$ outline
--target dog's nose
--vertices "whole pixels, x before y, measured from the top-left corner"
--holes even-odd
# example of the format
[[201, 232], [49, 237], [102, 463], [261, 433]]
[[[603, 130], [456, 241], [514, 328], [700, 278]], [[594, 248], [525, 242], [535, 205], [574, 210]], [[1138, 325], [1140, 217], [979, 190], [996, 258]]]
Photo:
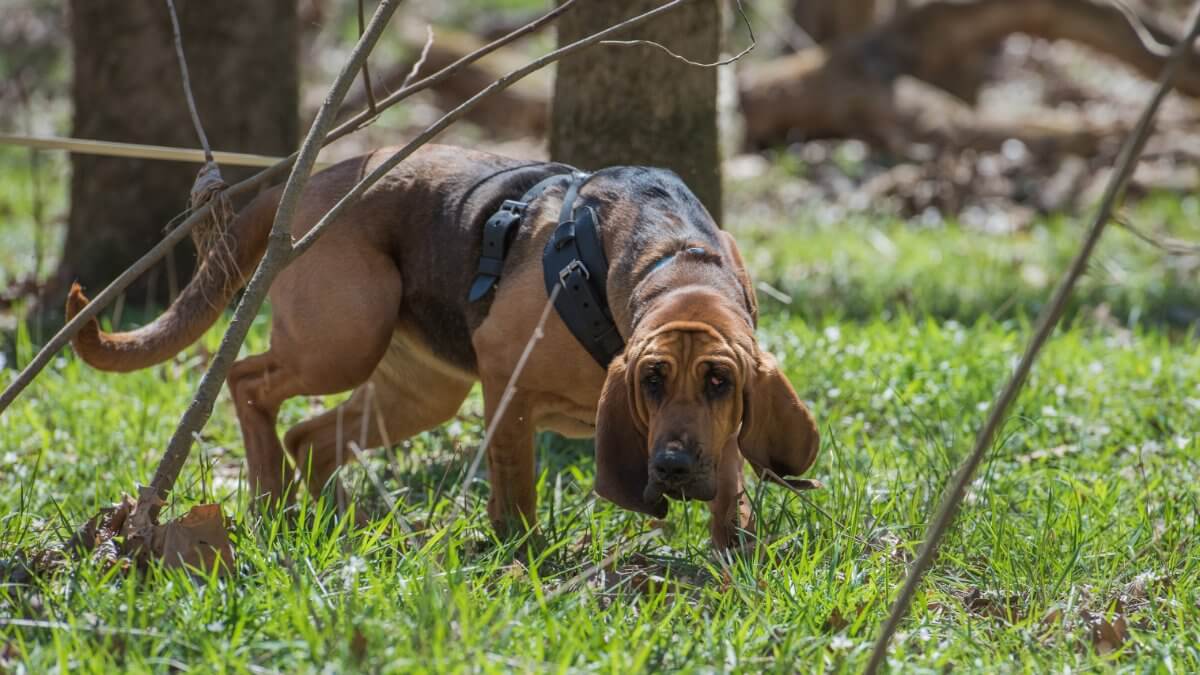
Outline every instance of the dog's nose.
[[673, 486], [689, 480], [693, 472], [695, 460], [691, 453], [684, 451], [681, 447], [677, 448], [668, 445], [668, 447], [656, 453], [652, 459], [650, 465], [652, 478], [660, 483]]

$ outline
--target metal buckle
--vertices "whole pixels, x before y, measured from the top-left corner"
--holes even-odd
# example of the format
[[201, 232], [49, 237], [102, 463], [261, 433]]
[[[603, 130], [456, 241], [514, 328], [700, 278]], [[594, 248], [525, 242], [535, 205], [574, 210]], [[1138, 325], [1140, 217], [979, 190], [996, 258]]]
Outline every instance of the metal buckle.
[[528, 205], [527, 203], [514, 200], [505, 200], [498, 211], [507, 211], [515, 214], [518, 216], [522, 216]]
[[559, 273], [560, 283], [565, 287], [567, 278], [573, 271], [577, 270], [581, 272], [586, 280], [590, 280], [590, 273], [586, 266], [577, 258], [568, 263]]

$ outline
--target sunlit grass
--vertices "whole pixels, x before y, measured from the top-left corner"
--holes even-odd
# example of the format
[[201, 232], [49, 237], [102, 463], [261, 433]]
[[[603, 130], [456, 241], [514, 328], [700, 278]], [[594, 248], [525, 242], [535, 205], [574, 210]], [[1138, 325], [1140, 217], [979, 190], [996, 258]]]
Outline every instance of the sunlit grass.
[[[237, 575], [207, 582], [159, 568], [131, 574], [88, 559], [32, 582], [16, 574], [19, 552], [61, 540], [86, 517], [149, 479], [160, 451], [191, 396], [220, 330], [168, 364], [130, 375], [97, 374], [66, 352], [0, 420], [0, 669], [83, 671], [195, 669], [318, 671], [849, 671], [859, 670], [946, 479], [969, 447], [987, 405], [1022, 349], [1030, 318], [1075, 242], [1079, 220], [1052, 221], [1022, 235], [999, 237], [948, 227], [927, 230], [879, 219], [850, 218], [839, 227], [801, 216], [731, 223], [758, 278], [794, 296], [790, 305], [763, 294], [761, 337], [820, 420], [824, 449], [812, 474], [827, 486], [802, 497], [750, 480], [760, 539], [742, 555], [725, 561], [709, 550], [704, 506], [674, 504], [666, 523], [654, 523], [594, 498], [592, 444], [538, 436], [540, 537], [536, 541], [496, 542], [487, 526], [485, 481], [459, 489], [483, 430], [477, 391], [452, 423], [373, 455], [369, 467], [400, 506], [393, 515], [360, 466], [346, 472], [361, 507], [377, 516], [365, 530], [348, 529], [329, 499], [303, 502], [288, 516], [259, 516], [249, 505], [242, 476], [242, 446], [231, 404], [224, 393], [185, 470], [168, 517], [215, 498], [233, 519]], [[894, 644], [893, 662], [905, 671], [1200, 671], [1200, 531], [1200, 355], [1195, 332], [1170, 312], [1197, 310], [1196, 272], [1113, 231], [1066, 327], [1051, 341], [998, 439]], [[1082, 613], [1126, 617], [1130, 638], [1116, 651], [1100, 653]], [[1158, 199], [1138, 211], [1147, 219], [1159, 214], [1177, 236], [1189, 236], [1191, 206]], [[34, 346], [21, 327], [4, 335], [8, 369], [0, 369], [0, 384], [32, 356]], [[280, 428], [332, 405], [339, 397], [289, 401]], [[266, 315], [253, 328], [245, 353], [266, 348]], [[615, 552], [615, 563], [552, 595]], [[4, 222], [0, 237], [20, 230], [19, 219]], [[631, 545], [657, 525], [664, 533]]]
[[[773, 314], [761, 334], [820, 418], [826, 448], [813, 474], [828, 486], [802, 499], [771, 486], [751, 485], [761, 530], [761, 545], [725, 569], [708, 549], [704, 508], [675, 504], [664, 535], [624, 553], [613, 568], [546, 604], [544, 595], [650, 527], [645, 518], [622, 512], [590, 495], [594, 465], [587, 444], [557, 442], [547, 436], [539, 446], [539, 496], [545, 541], [536, 550], [492, 541], [483, 508], [486, 485], [458, 494], [464, 466], [482, 430], [476, 402], [451, 427], [424, 434], [371, 462], [401, 506], [398, 517], [429, 530], [430, 542], [405, 536], [385, 518], [362, 532], [345, 531], [327, 503], [299, 510], [297, 520], [260, 520], [247, 506], [237, 478], [241, 446], [230, 404], [223, 399], [175, 498], [183, 506], [215, 493], [235, 520], [239, 575], [228, 581], [198, 584], [177, 573], [115, 574], [90, 561], [36, 584], [0, 587], [0, 616], [66, 623], [76, 629], [0, 627], [31, 668], [163, 667], [171, 661], [310, 670], [359, 665], [367, 670], [580, 668], [619, 671], [640, 668], [801, 670], [859, 665], [942, 484], [966, 448], [995, 387], [1019, 350], [1024, 326], [984, 322], [972, 328], [902, 316], [888, 322], [807, 324]], [[1200, 358], [1193, 344], [1174, 345], [1160, 334], [1140, 330], [1122, 337], [1077, 326], [1051, 343], [946, 544], [897, 643], [896, 659], [925, 668], [1053, 667], [1160, 662], [1168, 653], [1178, 670], [1198, 667], [1196, 532]], [[67, 355], [0, 422], [4, 558], [25, 546], [63, 537], [66, 528], [146, 478], [199, 374], [197, 357], [127, 376], [99, 375]], [[1121, 601], [1133, 636], [1119, 653], [1096, 654], [1079, 611], [1105, 612]], [[363, 508], [386, 511], [360, 470], [352, 473]], [[285, 416], [294, 421], [316, 402], [294, 401]], [[1066, 624], [1041, 624], [1057, 608]], [[974, 588], [993, 600], [963, 602]], [[466, 500], [457, 522], [448, 522], [458, 499]], [[261, 324], [249, 348], [262, 348]]]

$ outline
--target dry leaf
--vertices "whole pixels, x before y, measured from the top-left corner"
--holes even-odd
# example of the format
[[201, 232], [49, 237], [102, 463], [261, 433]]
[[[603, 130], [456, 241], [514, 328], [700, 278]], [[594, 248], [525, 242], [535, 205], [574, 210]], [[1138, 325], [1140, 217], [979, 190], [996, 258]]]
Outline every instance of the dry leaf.
[[118, 535], [123, 529], [128, 515], [133, 511], [135, 504], [134, 500], [128, 494], [123, 494], [121, 500], [112, 506], [103, 508], [94, 516], [77, 529], [64, 545], [64, 549], [72, 554], [78, 551], [92, 552], [102, 543]]
[[834, 607], [824, 625], [825, 630], [829, 632], [836, 632], [840, 631], [849, 625], [849, 621], [844, 617], [840, 609]]
[[1016, 622], [1025, 616], [1023, 599], [1017, 594], [1009, 594], [993, 591], [982, 591], [974, 587], [963, 596], [964, 607], [972, 614], [999, 619], [1008, 622]]
[[0, 651], [0, 665], [7, 665], [18, 662], [21, 658], [21, 653], [14, 641], [6, 641]]
[[368, 642], [361, 629], [356, 627], [351, 637], [349, 648], [351, 656], [355, 663], [361, 664], [366, 658], [368, 646]]
[[1083, 609], [1081, 616], [1089, 628], [1089, 632], [1094, 646], [1099, 654], [1106, 654], [1115, 650], [1122, 646], [1129, 636], [1127, 624], [1124, 614], [1117, 612], [1111, 622], [1102, 614], [1095, 614]]
[[226, 531], [225, 518], [218, 504], [196, 505], [181, 518], [156, 528], [161, 532], [162, 549], [161, 554], [164, 566], [169, 567], [185, 566], [207, 571], [219, 563], [218, 574], [223, 576], [233, 570], [234, 552]]

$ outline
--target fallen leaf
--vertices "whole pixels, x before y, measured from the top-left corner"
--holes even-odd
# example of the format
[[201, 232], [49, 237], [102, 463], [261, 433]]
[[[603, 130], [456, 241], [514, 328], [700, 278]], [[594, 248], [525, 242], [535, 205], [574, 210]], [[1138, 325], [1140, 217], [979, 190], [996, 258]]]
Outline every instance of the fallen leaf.
[[1127, 623], [1123, 613], [1117, 612], [1111, 622], [1103, 615], [1083, 610], [1081, 615], [1089, 630], [1093, 645], [1099, 654], [1106, 654], [1120, 648], [1129, 637]]
[[1039, 622], [1045, 629], [1049, 630], [1062, 623], [1063, 617], [1063, 611], [1058, 607], [1056, 606], [1049, 609]]
[[349, 648], [351, 656], [355, 663], [361, 664], [366, 658], [368, 646], [368, 641], [360, 628], [356, 627], [351, 637]]
[[16, 643], [11, 641], [6, 641], [2, 649], [0, 649], [0, 663], [6, 663], [13, 662], [19, 659], [21, 655]]
[[92, 552], [104, 541], [111, 539], [123, 530], [126, 519], [135, 507], [135, 502], [129, 495], [123, 494], [121, 500], [112, 506], [103, 508], [95, 515], [78, 528], [62, 547], [69, 553], [76, 553], [80, 551]]
[[224, 576], [233, 569], [234, 554], [232, 545], [228, 538], [224, 516], [218, 504], [205, 504], [195, 506], [181, 518], [160, 527], [162, 544], [161, 554], [164, 567], [183, 566], [207, 571], [217, 564], [219, 575]]
[[829, 632], [836, 632], [840, 631], [849, 625], [849, 621], [844, 617], [840, 609], [834, 607], [824, 625], [825, 630]]
[[972, 614], [999, 619], [1008, 622], [1016, 622], [1025, 615], [1023, 599], [1017, 594], [1010, 594], [993, 591], [982, 591], [978, 588], [974, 587], [962, 597], [965, 609]]

